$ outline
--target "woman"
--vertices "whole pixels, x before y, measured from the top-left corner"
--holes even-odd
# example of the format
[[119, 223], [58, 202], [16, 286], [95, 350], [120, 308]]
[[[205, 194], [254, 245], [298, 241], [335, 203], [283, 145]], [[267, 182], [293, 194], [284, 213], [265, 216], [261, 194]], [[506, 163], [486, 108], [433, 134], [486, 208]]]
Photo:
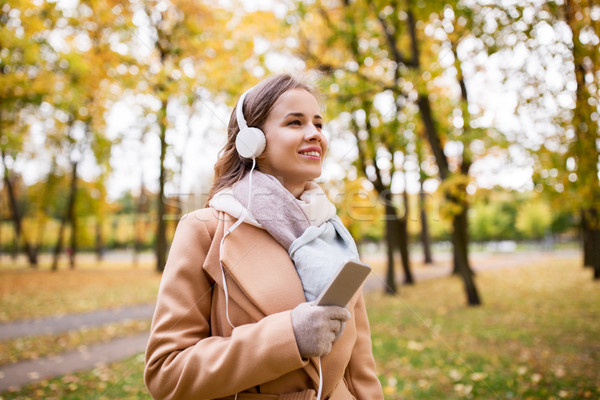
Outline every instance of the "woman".
[[[321, 131], [323, 122], [316, 97], [308, 86], [286, 74], [263, 81], [242, 96], [228, 126], [228, 141], [215, 167], [215, 182], [209, 194], [209, 207], [188, 214], [179, 222], [162, 279], [146, 355], [145, 383], [155, 399], [262, 399], [313, 400], [317, 398], [336, 400], [375, 400], [384, 398], [376, 375], [367, 316], [362, 294], [357, 292], [346, 308], [317, 306], [313, 301], [333, 275], [342, 258], [357, 258], [356, 246], [335, 215], [335, 208], [312, 180], [320, 176], [327, 143]], [[249, 156], [244, 149], [246, 125], [258, 128], [257, 154]], [[261, 152], [262, 133], [267, 147]], [[241, 126], [243, 132], [235, 147]]]

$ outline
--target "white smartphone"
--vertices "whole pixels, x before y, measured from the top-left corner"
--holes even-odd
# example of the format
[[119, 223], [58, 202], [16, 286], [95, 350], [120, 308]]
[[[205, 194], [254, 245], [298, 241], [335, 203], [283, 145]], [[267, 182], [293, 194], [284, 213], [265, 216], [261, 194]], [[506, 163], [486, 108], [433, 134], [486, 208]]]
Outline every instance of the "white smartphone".
[[367, 265], [359, 262], [351, 261], [347, 261], [340, 269], [316, 300], [317, 305], [327, 306], [332, 305], [345, 307], [356, 292], [360, 287], [372, 269]]

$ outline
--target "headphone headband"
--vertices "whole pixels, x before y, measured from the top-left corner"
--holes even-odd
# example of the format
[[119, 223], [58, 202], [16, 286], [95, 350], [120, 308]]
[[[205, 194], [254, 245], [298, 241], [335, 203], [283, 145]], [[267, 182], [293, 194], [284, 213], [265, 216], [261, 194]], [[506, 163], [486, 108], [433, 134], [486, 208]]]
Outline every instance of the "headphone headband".
[[252, 89], [253, 88], [250, 88], [241, 95], [238, 101], [236, 109], [236, 117], [238, 125], [240, 131], [248, 127], [245, 118], [243, 114], [243, 106], [246, 96]]
[[243, 93], [238, 101], [236, 109], [236, 117], [239, 129], [236, 139], [236, 150], [241, 157], [254, 159], [260, 155], [264, 150], [266, 146], [266, 141], [264, 133], [258, 128], [252, 127], [248, 127], [247, 123], [243, 114], [243, 106], [246, 95], [253, 89], [251, 88]]

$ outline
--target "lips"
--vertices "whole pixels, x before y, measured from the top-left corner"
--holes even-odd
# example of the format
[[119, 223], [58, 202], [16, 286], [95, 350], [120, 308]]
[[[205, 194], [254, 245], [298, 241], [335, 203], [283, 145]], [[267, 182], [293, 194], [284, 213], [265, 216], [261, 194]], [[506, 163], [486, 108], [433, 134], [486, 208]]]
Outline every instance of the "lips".
[[318, 147], [310, 147], [312, 148], [307, 148], [299, 151], [298, 154], [309, 157], [314, 158], [320, 159], [322, 150]]
[[308, 152], [300, 152], [301, 155], [305, 155], [310, 156], [320, 157], [320, 153], [317, 151], [312, 151]]

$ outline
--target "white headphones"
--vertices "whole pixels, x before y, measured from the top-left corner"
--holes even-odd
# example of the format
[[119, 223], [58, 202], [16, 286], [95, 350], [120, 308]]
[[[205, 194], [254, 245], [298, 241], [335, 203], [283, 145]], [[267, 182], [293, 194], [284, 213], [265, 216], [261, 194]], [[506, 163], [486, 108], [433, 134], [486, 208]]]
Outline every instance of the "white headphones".
[[[253, 89], [249, 89], [241, 95], [236, 108], [236, 118], [240, 130], [236, 138], [236, 150], [242, 157], [252, 159], [253, 161], [249, 177], [250, 181], [249, 185], [248, 204], [243, 214], [225, 233], [221, 241], [219, 249], [219, 258], [221, 269], [223, 289], [225, 295], [226, 319], [233, 330], [235, 326], [231, 321], [229, 316], [228, 291], [227, 283], [224, 269], [221, 260], [221, 252], [225, 238], [243, 222], [247, 215], [247, 210], [250, 208], [252, 188], [252, 173], [255, 167], [256, 159], [264, 150], [266, 146], [266, 139], [264, 133], [259, 128], [253, 127], [248, 127], [247, 123], [243, 114], [243, 106], [246, 95]], [[319, 384], [317, 396], [317, 400], [321, 399], [322, 394], [323, 380], [321, 364], [321, 356], [318, 360], [319, 372]], [[237, 392], [235, 397], [237, 400]]]
[[244, 158], [254, 159], [260, 155], [264, 150], [266, 146], [266, 139], [264, 133], [259, 128], [253, 127], [248, 127], [243, 112], [243, 106], [246, 95], [253, 89], [250, 89], [242, 94], [237, 104], [236, 113], [237, 122], [240, 130], [236, 138], [236, 150]]
[[251, 204], [252, 196], [252, 174], [256, 165], [256, 159], [264, 150], [266, 146], [266, 139], [264, 133], [258, 128], [252, 127], [248, 127], [243, 114], [243, 105], [246, 95], [253, 89], [249, 89], [241, 95], [236, 108], [236, 118], [240, 130], [236, 138], [236, 151], [244, 158], [252, 159], [252, 165], [249, 174], [249, 184], [248, 203], [243, 213], [238, 219], [225, 233], [221, 240], [219, 251], [219, 260], [221, 268], [222, 280], [223, 288], [225, 296], [226, 318], [232, 329], [236, 327], [231, 321], [229, 315], [228, 288], [224, 269], [221, 260], [222, 258], [221, 253], [225, 240], [245, 219]]

